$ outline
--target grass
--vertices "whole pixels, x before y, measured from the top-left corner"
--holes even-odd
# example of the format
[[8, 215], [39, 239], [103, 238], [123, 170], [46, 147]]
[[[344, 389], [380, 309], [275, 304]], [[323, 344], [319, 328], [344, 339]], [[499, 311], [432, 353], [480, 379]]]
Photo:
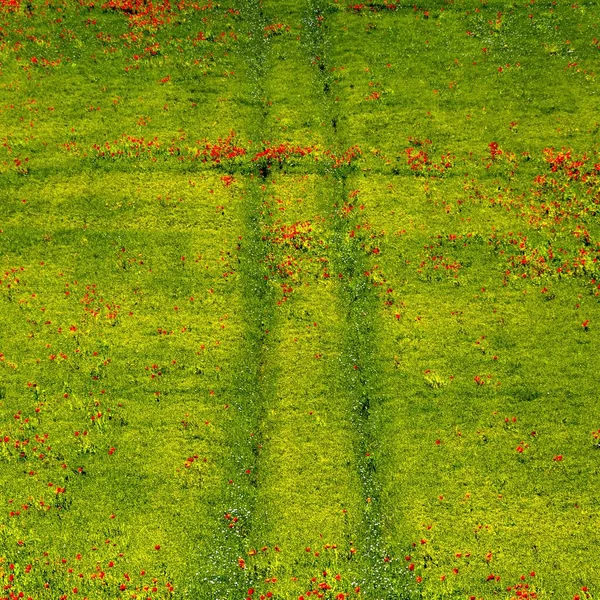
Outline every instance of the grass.
[[0, 478], [4, 507], [0, 513], [0, 598], [99, 598], [355, 598], [388, 599], [591, 598], [598, 596], [598, 431], [597, 382], [600, 167], [595, 92], [599, 53], [597, 2], [516, 4], [503, 2], [357, 3], [329, 0], [151, 3], [0, 0]]

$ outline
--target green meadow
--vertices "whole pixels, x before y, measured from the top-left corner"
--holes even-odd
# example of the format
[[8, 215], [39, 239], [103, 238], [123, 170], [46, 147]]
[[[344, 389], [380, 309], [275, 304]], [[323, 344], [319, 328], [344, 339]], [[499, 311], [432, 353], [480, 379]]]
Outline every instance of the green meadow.
[[600, 6], [599, 2], [456, 0], [350, 2], [335, 0], [0, 0], [0, 600], [310, 600], [491, 600], [600, 598], [600, 82]]

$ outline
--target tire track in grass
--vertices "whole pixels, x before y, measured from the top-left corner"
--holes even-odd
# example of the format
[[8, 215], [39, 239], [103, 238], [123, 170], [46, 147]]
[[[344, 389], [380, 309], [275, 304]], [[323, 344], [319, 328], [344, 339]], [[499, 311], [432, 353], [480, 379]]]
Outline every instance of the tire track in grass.
[[[378, 299], [371, 281], [364, 275], [373, 268], [366, 253], [351, 240], [351, 234], [360, 223], [355, 204], [356, 191], [350, 189], [347, 181], [357, 167], [349, 162], [332, 170], [334, 184], [331, 197], [331, 221], [332, 233], [331, 246], [332, 270], [341, 274], [339, 297], [346, 324], [342, 335], [343, 349], [339, 358], [338, 380], [351, 402], [351, 422], [355, 459], [360, 480], [361, 512], [356, 536], [361, 538], [364, 548], [360, 586], [366, 597], [382, 600], [388, 598], [397, 600], [414, 597], [418, 592], [409, 580], [403, 558], [390, 556], [384, 539], [381, 497], [382, 485], [377, 473], [378, 456], [386, 454], [386, 442], [380, 435], [383, 415], [381, 408], [389, 399], [382, 384], [382, 372], [379, 365], [376, 341]], [[306, 23], [309, 34], [307, 50], [318, 69], [317, 74], [323, 94], [323, 121], [328, 124], [329, 146], [335, 155], [342, 156], [346, 148], [351, 146], [351, 140], [344, 140], [343, 117], [332, 94], [334, 86], [332, 65], [328, 63], [329, 47], [333, 34], [328, 28], [327, 16], [331, 13], [331, 6], [320, 0], [309, 0]]]

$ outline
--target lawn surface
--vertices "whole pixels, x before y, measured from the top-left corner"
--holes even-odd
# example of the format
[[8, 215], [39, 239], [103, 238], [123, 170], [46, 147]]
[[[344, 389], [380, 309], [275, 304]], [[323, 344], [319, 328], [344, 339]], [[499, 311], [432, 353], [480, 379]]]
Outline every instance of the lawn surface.
[[596, 73], [600, 68], [600, 4], [595, 0], [579, 2], [432, 0], [427, 4], [333, 0], [109, 0], [0, 0], [0, 599], [225, 599], [516, 600], [600, 598], [600, 369], [600, 106]]

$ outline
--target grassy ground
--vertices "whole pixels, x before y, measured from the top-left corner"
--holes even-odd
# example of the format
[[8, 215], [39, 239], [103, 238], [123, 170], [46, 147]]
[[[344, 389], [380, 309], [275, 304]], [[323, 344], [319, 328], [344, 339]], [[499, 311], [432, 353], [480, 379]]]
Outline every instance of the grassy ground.
[[0, 598], [192, 598], [355, 598], [386, 599], [595, 598], [600, 592], [598, 475], [600, 466], [597, 351], [600, 286], [600, 173], [596, 73], [600, 60], [598, 3], [432, 1], [428, 5], [330, 0], [191, 2], [0, 0], [0, 548]]

